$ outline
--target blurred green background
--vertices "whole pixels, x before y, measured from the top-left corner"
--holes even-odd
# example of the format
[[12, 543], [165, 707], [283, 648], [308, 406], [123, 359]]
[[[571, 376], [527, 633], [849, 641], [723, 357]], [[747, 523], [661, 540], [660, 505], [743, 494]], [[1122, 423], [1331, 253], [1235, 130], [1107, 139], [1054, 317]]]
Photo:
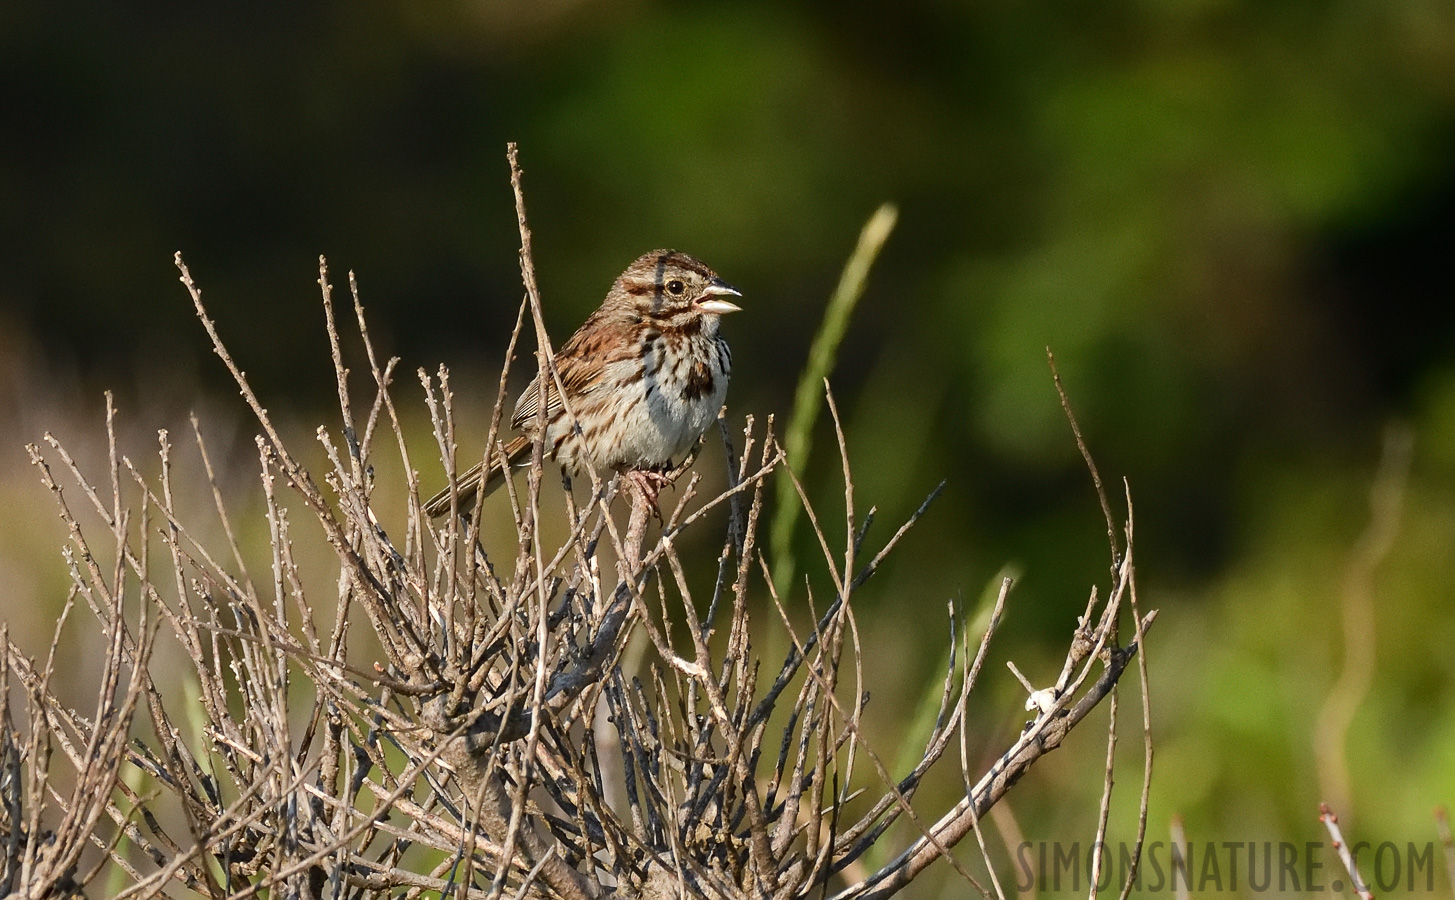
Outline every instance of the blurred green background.
[[[317, 255], [358, 274], [376, 340], [402, 360], [401, 396], [416, 397], [412, 370], [451, 365], [460, 391], [485, 406], [520, 292], [504, 142], [519, 140], [547, 317], [558, 339], [574, 329], [629, 260], [658, 245], [698, 254], [745, 293], [745, 312], [725, 324], [734, 348], [733, 414], [786, 415], [811, 336], [860, 227], [880, 202], [895, 201], [901, 215], [852, 323], [833, 378], [856, 466], [860, 506], [878, 505], [884, 536], [944, 477], [946, 494], [864, 599], [876, 720], [888, 758], [935, 673], [947, 599], [972, 606], [1003, 566], [1022, 574], [982, 701], [986, 755], [1014, 736], [1022, 697], [1000, 664], [1009, 655], [1035, 680], [1049, 681], [1090, 585], [1107, 581], [1105, 528], [1045, 365], [1051, 347], [1104, 477], [1129, 480], [1136, 507], [1141, 604], [1163, 610], [1151, 646], [1158, 759], [1150, 828], [1163, 841], [1175, 812], [1193, 841], [1318, 840], [1317, 802], [1341, 801], [1347, 828], [1371, 841], [1432, 841], [1431, 808], [1455, 796], [1455, 6], [1448, 0], [1002, 2], [430, 2], [110, 4], [23, 1], [0, 4], [0, 411], [5, 427], [4, 617], [46, 619], [62, 589], [61, 533], [21, 448], [46, 430], [97, 433], [99, 391], [115, 389], [144, 453], [153, 430], [190, 407], [213, 409], [248, 458], [251, 434], [176, 282], [171, 253], [184, 252], [231, 347], [272, 408], [308, 433], [334, 402], [317, 298]], [[1354, 631], [1374, 649], [1373, 675], [1343, 742], [1318, 742], [1315, 723], [1346, 659], [1342, 611], [1387, 425], [1408, 427], [1414, 448], [1398, 530], [1367, 594], [1376, 625]], [[1091, 840], [1104, 743], [1091, 729], [1044, 763], [1010, 799], [1027, 840]], [[832, 498], [840, 472], [822, 432], [807, 481]], [[1134, 801], [1139, 731], [1126, 726], [1123, 801]], [[1347, 797], [1316, 765], [1347, 754]], [[915, 895], [959, 890], [949, 875]]]

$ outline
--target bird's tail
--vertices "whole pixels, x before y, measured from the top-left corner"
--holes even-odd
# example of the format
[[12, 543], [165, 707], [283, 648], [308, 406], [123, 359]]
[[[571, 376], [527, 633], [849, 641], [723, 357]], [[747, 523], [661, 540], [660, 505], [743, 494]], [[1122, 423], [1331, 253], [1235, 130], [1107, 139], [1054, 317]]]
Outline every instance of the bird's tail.
[[[477, 464], [456, 478], [453, 491], [456, 509], [464, 514], [473, 508], [477, 494], [483, 490], [487, 496], [502, 483], [509, 466], [513, 464], [528, 451], [531, 445], [530, 439], [524, 435], [518, 435], [503, 447], [504, 466], [495, 461], [486, 469], [483, 462]], [[448, 486], [427, 500], [422, 507], [430, 519], [448, 514], [451, 508], [452, 490]]]

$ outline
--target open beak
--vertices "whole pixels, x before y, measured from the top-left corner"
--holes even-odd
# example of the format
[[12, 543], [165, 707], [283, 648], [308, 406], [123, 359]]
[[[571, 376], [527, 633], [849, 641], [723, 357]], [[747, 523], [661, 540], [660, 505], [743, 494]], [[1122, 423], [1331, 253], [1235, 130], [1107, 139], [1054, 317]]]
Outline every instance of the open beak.
[[719, 279], [714, 279], [703, 291], [703, 297], [696, 302], [697, 308], [703, 312], [719, 315], [739, 311], [741, 307], [723, 298], [730, 296], [735, 297], [741, 297], [741, 292]]

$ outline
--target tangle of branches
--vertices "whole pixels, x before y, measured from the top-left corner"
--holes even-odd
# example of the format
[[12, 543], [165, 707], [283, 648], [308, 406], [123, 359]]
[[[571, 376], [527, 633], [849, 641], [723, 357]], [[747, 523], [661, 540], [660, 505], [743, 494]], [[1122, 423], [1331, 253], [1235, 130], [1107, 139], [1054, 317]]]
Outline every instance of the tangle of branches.
[[[238, 498], [226, 496], [194, 419], [195, 470], [163, 432], [155, 463], [136, 464], [119, 452], [110, 415], [111, 470], [100, 488], [55, 438], [30, 451], [69, 531], [70, 596], [65, 617], [102, 631], [107, 645], [94, 711], [69, 708], [53, 691], [58, 642], [39, 660], [4, 636], [0, 676], [0, 892], [40, 898], [76, 895], [104, 879], [115, 897], [416, 897], [889, 897], [942, 857], [984, 894], [997, 893], [950, 853], [979, 823], [1020, 777], [1115, 690], [1154, 615], [1136, 611], [1130, 523], [1114, 527], [1112, 583], [1091, 597], [1054, 684], [1034, 692], [1032, 719], [990, 769], [974, 772], [965, 749], [968, 704], [1009, 595], [1006, 581], [983, 634], [968, 634], [953, 608], [946, 629], [950, 650], [937, 716], [915, 764], [892, 772], [865, 735], [863, 665], [853, 600], [936, 497], [881, 540], [856, 505], [847, 449], [838, 431], [846, 516], [839, 529], [822, 522], [802, 485], [792, 482], [829, 574], [812, 595], [779, 596], [758, 528], [771, 481], [792, 478], [771, 422], [720, 420], [727, 487], [707, 493], [698, 475], [685, 476], [655, 525], [643, 500], [601, 477], [560, 494], [541, 490], [554, 473], [539, 458], [487, 510], [514, 519], [515, 546], [487, 551], [480, 533], [484, 505], [434, 523], [421, 513], [414, 459], [427, 451], [406, 439], [394, 361], [377, 358], [352, 276], [352, 315], [340, 317], [325, 264], [319, 278], [338, 392], [339, 424], [316, 434], [328, 464], [317, 474], [302, 463], [227, 350], [180, 255], [176, 262], [202, 324], [256, 419], [258, 475], [268, 539], [267, 568], [248, 564]], [[455, 472], [457, 426], [447, 371], [419, 375], [439, 457]], [[513, 155], [527, 296], [510, 346], [533, 322], [541, 376], [553, 377]], [[958, 756], [964, 798], [933, 814], [916, 797], [928, 770]], [[406, 474], [407, 512], [390, 517], [376, 507], [376, 460], [387, 453]], [[194, 477], [215, 497], [212, 522], [185, 521], [173, 492]], [[330, 578], [307, 577], [294, 547], [317, 531], [329, 545]], [[357, 332], [367, 390], [356, 396], [340, 335], [346, 317]], [[727, 519], [716, 553], [680, 553], [684, 533]], [[897, 827], [902, 852], [871, 870], [864, 860]], [[787, 652], [765, 659], [753, 642], [776, 629]], [[156, 660], [162, 647], [191, 664], [163, 671]], [[502, 408], [497, 404], [485, 446], [496, 447]], [[1110, 794], [1115, 711], [1105, 789]], [[808, 626], [795, 614], [815, 603]]]

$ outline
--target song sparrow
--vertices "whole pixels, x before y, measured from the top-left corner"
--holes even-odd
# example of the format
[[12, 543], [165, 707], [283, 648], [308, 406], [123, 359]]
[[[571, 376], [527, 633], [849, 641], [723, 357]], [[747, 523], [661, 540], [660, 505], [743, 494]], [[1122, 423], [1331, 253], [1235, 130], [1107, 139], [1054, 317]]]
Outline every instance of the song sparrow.
[[[601, 305], [554, 355], [566, 399], [562, 404], [553, 378], [547, 380], [544, 449], [547, 458], [578, 474], [588, 465], [604, 476], [614, 471], [631, 474], [654, 499], [651, 477], [671, 467], [673, 459], [689, 450], [717, 416], [725, 397], [731, 369], [730, 349], [719, 333], [719, 316], [741, 309], [725, 297], [741, 295], [703, 263], [675, 250], [657, 250], [639, 257], [618, 277]], [[504, 445], [506, 461], [514, 462], [527, 454], [540, 426], [538, 378], [530, 383], [517, 400], [511, 426], [524, 432]], [[502, 467], [476, 465], [456, 480], [457, 509], [467, 509], [478, 490], [489, 490], [502, 479]], [[431, 517], [449, 512], [450, 492], [447, 487], [426, 502], [425, 510]]]

